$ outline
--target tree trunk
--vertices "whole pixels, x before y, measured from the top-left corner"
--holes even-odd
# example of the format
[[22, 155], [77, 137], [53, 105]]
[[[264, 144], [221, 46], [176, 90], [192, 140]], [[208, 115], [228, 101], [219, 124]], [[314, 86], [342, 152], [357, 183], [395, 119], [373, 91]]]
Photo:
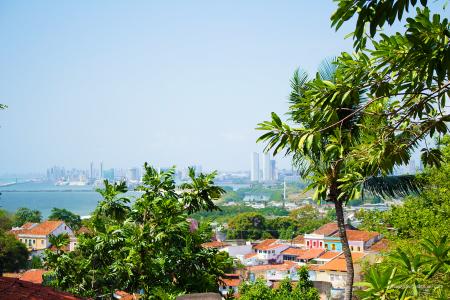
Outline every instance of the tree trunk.
[[354, 270], [353, 263], [346, 233], [345, 222], [343, 208], [343, 202], [336, 199], [334, 202], [335, 206], [339, 234], [343, 250], [346, 262], [347, 271], [347, 275], [344, 300], [352, 300], [352, 294], [354, 275]]

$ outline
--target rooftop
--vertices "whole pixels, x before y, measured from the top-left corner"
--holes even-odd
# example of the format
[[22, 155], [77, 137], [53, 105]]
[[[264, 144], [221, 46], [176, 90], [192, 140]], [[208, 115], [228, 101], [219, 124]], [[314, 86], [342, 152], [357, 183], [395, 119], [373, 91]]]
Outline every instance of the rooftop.
[[299, 266], [294, 262], [290, 261], [286, 261], [282, 264], [269, 264], [265, 265], [249, 266], [247, 268], [248, 271], [261, 271], [274, 270], [278, 270], [282, 271], [284, 270], [288, 270], [294, 267], [296, 268]]
[[317, 258], [319, 259], [326, 260], [330, 260], [341, 254], [343, 252], [332, 251], [328, 251], [322, 254], [322, 255]]
[[65, 292], [57, 291], [49, 287], [42, 286], [42, 285], [20, 280], [15, 278], [0, 277], [0, 298], [4, 299], [13, 300], [21, 300], [25, 299], [30, 300], [71, 300], [84, 299]]
[[391, 243], [390, 242], [390, 241], [385, 238], [382, 238], [382, 239], [373, 244], [370, 248], [370, 251], [380, 252], [381, 251], [385, 251], [389, 249]]
[[217, 241], [213, 241], [211, 242], [207, 242], [202, 244], [202, 247], [205, 248], [223, 248], [229, 246], [229, 244], [223, 242]]
[[[331, 235], [337, 232], [338, 230], [338, 228], [337, 223], [333, 222], [332, 223], [328, 223], [321, 226], [321, 227], [311, 233], [315, 234], [327, 236]], [[356, 228], [351, 225], [347, 224], [346, 223], [346, 228], [349, 229], [356, 230]]]
[[266, 247], [277, 242], [277, 240], [275, 239], [267, 239], [265, 240], [264, 240], [258, 244], [253, 247], [254, 249], [259, 250], [268, 250], [264, 248]]
[[[22, 227], [21, 231], [17, 234], [24, 235], [49, 235], [61, 225], [65, 223], [62, 221], [54, 221], [48, 220], [41, 223], [31, 227], [27, 229]], [[29, 223], [24, 224], [25, 225]]]
[[26, 271], [20, 278], [20, 280], [25, 281], [26, 281], [38, 284], [42, 284], [43, 280], [43, 274], [47, 272], [46, 270], [42, 269], [33, 269]]
[[[347, 271], [346, 262], [344, 255], [345, 254], [342, 254], [337, 257], [326, 263], [325, 264], [318, 267], [318, 270], [325, 271], [323, 270], [345, 272]], [[352, 259], [354, 263], [359, 261], [361, 258], [365, 256], [365, 254], [363, 253], [353, 252], [352, 255]]]
[[[373, 232], [358, 230], [346, 230], [347, 238], [350, 241], [362, 241], [366, 242], [380, 235], [378, 232]], [[340, 234], [336, 233], [335, 232], [334, 236], [338, 236]]]
[[292, 242], [294, 244], [304, 244], [304, 237], [303, 235], [299, 235], [293, 239]]

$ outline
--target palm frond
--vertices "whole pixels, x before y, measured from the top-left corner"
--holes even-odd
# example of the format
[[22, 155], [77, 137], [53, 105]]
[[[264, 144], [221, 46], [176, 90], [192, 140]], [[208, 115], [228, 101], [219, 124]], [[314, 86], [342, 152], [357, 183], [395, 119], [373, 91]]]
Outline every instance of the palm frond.
[[332, 57], [330, 58], [324, 59], [320, 64], [317, 72], [319, 76], [322, 80], [327, 80], [333, 82], [334, 82], [336, 74], [337, 66], [336, 61], [337, 63], [337, 61], [336, 57]]
[[376, 176], [370, 177], [364, 181], [363, 186], [362, 193], [362, 197], [364, 197], [364, 192], [368, 192], [373, 195], [378, 196], [384, 199], [389, 198], [393, 198], [404, 197], [408, 195], [415, 194], [419, 194], [423, 188], [423, 184], [416, 176], [412, 175], [400, 175], [398, 176]]

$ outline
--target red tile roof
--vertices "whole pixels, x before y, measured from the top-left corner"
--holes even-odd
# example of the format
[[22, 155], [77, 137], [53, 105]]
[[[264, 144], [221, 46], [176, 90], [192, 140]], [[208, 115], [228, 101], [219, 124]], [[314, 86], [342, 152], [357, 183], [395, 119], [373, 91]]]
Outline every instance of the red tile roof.
[[24, 281], [33, 282], [31, 283], [41, 284], [43, 281], [43, 274], [47, 272], [46, 270], [42, 269], [33, 269], [25, 272], [20, 278], [20, 280]]
[[[343, 253], [337, 257], [326, 263], [325, 264], [318, 267], [319, 270], [323, 270], [347, 272], [346, 261]], [[353, 252], [352, 255], [352, 259], [354, 263], [359, 261], [361, 258], [365, 256], [365, 254], [363, 253]]]
[[374, 251], [377, 252], [389, 250], [391, 242], [385, 238], [382, 238], [382, 239], [373, 244], [370, 248], [370, 251]]
[[90, 234], [91, 232], [91, 230], [85, 226], [81, 226], [76, 232], [77, 236], [79, 234]]
[[304, 253], [305, 251], [306, 250], [302, 249], [290, 247], [291, 248], [285, 249], [285, 250], [281, 252], [281, 254], [286, 255], [298, 256]]
[[246, 259], [253, 258], [251, 257], [257, 256], [257, 253], [248, 253], [250, 254], [245, 254], [244, 257]]
[[48, 235], [50, 234], [62, 224], [65, 222], [61, 221], [53, 221], [47, 220], [29, 229], [25, 229], [20, 233], [18, 234], [31, 235]]
[[119, 290], [114, 293], [114, 297], [120, 297], [120, 300], [133, 300], [140, 299], [140, 295], [136, 294], [130, 294], [124, 291], [121, 291]]
[[223, 248], [227, 246], [229, 246], [229, 244], [223, 242], [217, 241], [213, 241], [211, 242], [207, 242], [202, 244], [202, 247], [205, 248]]
[[[348, 241], [362, 241], [366, 242], [370, 240], [375, 238], [380, 235], [378, 232], [372, 232], [356, 230], [346, 230], [347, 237]], [[337, 233], [333, 235], [336, 236], [340, 235]]]
[[267, 239], [261, 242], [257, 245], [253, 247], [254, 249], [259, 250], [268, 250], [264, 248], [266, 247], [277, 242], [277, 240], [275, 239]]
[[304, 251], [300, 256], [299, 254], [298, 259], [305, 259], [307, 260], [316, 258], [320, 256], [325, 251], [324, 249], [320, 249], [316, 248], [317, 249], [310, 249], [304, 250]]
[[[337, 232], [338, 231], [338, 227], [337, 223], [333, 222], [334, 223], [329, 223], [325, 224], [316, 230], [311, 233], [315, 234], [328, 236], [333, 234]], [[344, 226], [348, 229], [352, 229], [355, 230], [356, 228], [351, 225], [347, 224]]]
[[305, 243], [304, 238], [304, 236], [303, 235], [299, 235], [293, 239], [292, 242], [294, 244], [303, 244]]
[[42, 285], [20, 280], [13, 278], [0, 277], [0, 299], [17, 300], [25, 300], [23, 299], [32, 300], [71, 300], [84, 299], [65, 292], [57, 291], [49, 287], [42, 286]]
[[343, 252], [333, 251], [328, 251], [326, 252], [317, 258], [320, 259], [330, 259], [330, 260], [341, 254]]
[[249, 271], [257, 271], [276, 270], [288, 270], [294, 267], [296, 267], [297, 269], [298, 265], [294, 262], [290, 261], [286, 261], [282, 264], [270, 264], [266, 265], [248, 266], [247, 269]]

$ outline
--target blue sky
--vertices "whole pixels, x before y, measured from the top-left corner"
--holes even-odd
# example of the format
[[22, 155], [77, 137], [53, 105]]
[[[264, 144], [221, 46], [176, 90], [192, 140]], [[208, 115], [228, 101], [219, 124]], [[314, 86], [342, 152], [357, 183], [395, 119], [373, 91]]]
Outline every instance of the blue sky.
[[[348, 26], [336, 33], [330, 26], [329, 17], [336, 7], [332, 1], [292, 1], [0, 1], [0, 102], [10, 107], [0, 113], [0, 173], [39, 172], [54, 164], [69, 167], [88, 168], [90, 161], [103, 161], [106, 167], [125, 167], [141, 165], [145, 160], [156, 166], [183, 166], [201, 164], [205, 169], [234, 170], [250, 169], [250, 152], [262, 150], [262, 146], [255, 143], [259, 133], [254, 130], [258, 122], [268, 119], [271, 111], [283, 114], [288, 108], [289, 78], [298, 66], [313, 73], [321, 60], [351, 49], [352, 40], [343, 38], [352, 29]], [[289, 160], [281, 160], [280, 167], [289, 167]]]

